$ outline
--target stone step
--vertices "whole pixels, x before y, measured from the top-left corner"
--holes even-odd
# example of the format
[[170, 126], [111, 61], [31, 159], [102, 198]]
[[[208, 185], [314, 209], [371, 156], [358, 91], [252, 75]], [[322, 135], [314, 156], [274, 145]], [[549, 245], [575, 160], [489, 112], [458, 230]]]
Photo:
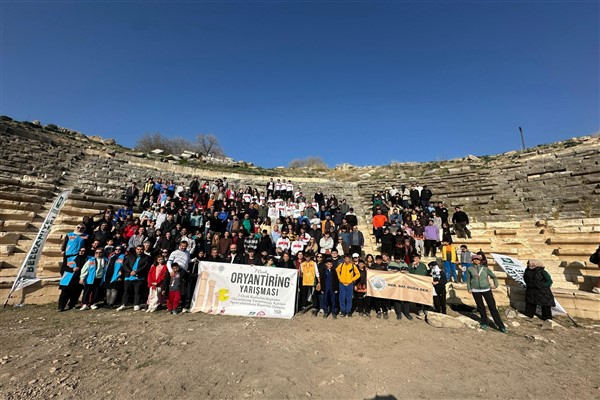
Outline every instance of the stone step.
[[593, 233], [595, 234], [589, 234], [585, 236], [573, 237], [572, 234], [558, 236], [554, 235], [546, 240], [547, 245], [583, 245], [598, 246], [600, 243], [600, 234]]
[[[0, 213], [0, 220], [7, 221], [21, 221], [34, 222], [34, 218], [35, 220], [38, 215], [34, 212], [22, 210], [2, 210]], [[44, 221], [40, 218], [42, 223]]]
[[24, 202], [15, 201], [7, 200], [0, 200], [0, 210], [3, 210], [4, 213], [6, 209], [7, 210], [21, 210], [25, 211], [38, 212], [42, 209], [42, 205], [38, 203]]

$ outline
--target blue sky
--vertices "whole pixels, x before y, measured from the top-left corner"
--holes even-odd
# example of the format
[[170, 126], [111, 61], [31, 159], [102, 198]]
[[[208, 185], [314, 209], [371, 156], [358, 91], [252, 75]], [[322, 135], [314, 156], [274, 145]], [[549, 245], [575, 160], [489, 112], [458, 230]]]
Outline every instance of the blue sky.
[[0, 113], [21, 120], [38, 120], [67, 127], [86, 133], [115, 138], [119, 143], [132, 147], [142, 134], [152, 132], [192, 138], [199, 133], [215, 133], [228, 155], [266, 167], [285, 165], [292, 159], [320, 155], [330, 166], [346, 162], [358, 165], [386, 164], [392, 161], [425, 161], [502, 152], [520, 148], [518, 126], [523, 126], [528, 147], [599, 131], [599, 2], [504, 1], [344, 2], [264, 1], [229, 2], [1, 1]]

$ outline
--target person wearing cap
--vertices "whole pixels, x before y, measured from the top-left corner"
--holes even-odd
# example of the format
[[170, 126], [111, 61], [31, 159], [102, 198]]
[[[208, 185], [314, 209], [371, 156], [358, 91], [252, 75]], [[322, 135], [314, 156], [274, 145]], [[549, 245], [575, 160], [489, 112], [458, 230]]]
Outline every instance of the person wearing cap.
[[339, 289], [339, 280], [336, 271], [333, 267], [333, 261], [331, 257], [327, 257], [325, 262], [319, 270], [320, 282], [320, 292], [321, 296], [320, 301], [321, 309], [323, 310], [324, 314], [323, 318], [327, 319], [329, 315], [332, 315], [333, 319], [337, 319], [337, 296]]
[[351, 316], [352, 308], [352, 300], [354, 288], [354, 283], [360, 276], [358, 269], [352, 261], [350, 254], [344, 254], [344, 262], [337, 267], [336, 270], [339, 282], [339, 297], [341, 317], [343, 318]]
[[[496, 275], [486, 266], [481, 263], [482, 257], [475, 253], [472, 257], [473, 265], [467, 269], [467, 286], [468, 292], [472, 294], [478, 309], [481, 319], [480, 325], [482, 329], [488, 329], [488, 319], [484, 303], [484, 299], [487, 304], [493, 319], [497, 327], [501, 332], [506, 333], [507, 331], [502, 321], [496, 306], [495, 300], [491, 289], [498, 287], [498, 281]], [[493, 279], [493, 286], [490, 287], [489, 278]]]

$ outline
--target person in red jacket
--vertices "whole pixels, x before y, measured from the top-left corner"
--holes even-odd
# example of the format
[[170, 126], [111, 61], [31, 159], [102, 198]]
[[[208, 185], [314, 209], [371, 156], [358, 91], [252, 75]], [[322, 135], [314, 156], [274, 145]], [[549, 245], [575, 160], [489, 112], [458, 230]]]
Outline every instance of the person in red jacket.
[[168, 269], [164, 257], [158, 256], [155, 263], [152, 265], [148, 274], [147, 281], [149, 290], [148, 301], [148, 308], [146, 312], [155, 312], [159, 305], [163, 304], [162, 285], [168, 271]]

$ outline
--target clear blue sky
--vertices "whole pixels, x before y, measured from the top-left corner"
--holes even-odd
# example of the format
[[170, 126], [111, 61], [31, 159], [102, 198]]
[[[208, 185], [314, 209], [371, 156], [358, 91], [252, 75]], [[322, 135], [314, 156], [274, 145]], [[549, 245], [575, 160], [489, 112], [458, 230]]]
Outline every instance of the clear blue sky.
[[523, 126], [528, 147], [599, 131], [599, 2], [504, 1], [346, 2], [263, 1], [225, 2], [173, 1], [1, 1], [1, 113], [19, 120], [39, 120], [114, 139], [129, 147], [143, 134], [157, 131], [169, 136], [193, 137], [197, 133], [215, 133], [228, 155], [266, 167], [285, 165], [292, 159], [311, 155], [320, 156], [331, 166], [345, 162], [361, 165], [386, 164], [392, 161], [424, 161], [503, 152], [520, 148], [518, 126]]

